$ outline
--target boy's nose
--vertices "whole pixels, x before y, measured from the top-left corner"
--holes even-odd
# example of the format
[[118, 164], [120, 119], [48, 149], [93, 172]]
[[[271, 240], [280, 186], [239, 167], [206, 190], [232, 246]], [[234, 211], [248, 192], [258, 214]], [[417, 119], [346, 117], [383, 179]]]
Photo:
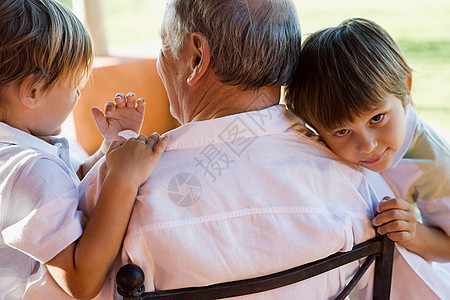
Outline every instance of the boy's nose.
[[358, 137], [356, 143], [356, 147], [359, 152], [362, 153], [371, 153], [378, 145], [378, 143], [376, 137], [370, 134], [364, 134], [359, 136]]

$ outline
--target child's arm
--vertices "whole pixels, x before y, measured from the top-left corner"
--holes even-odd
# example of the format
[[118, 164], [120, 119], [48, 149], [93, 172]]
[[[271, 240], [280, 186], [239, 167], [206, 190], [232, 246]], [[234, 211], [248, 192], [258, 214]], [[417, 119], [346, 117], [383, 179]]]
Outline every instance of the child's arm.
[[389, 238], [410, 251], [422, 256], [425, 260], [446, 262], [450, 261], [450, 237], [444, 231], [439, 228], [426, 226], [417, 221], [415, 214], [414, 208], [411, 204], [404, 200], [399, 198], [392, 198], [386, 197], [380, 203], [377, 209], [379, 213], [373, 220], [373, 224], [378, 227], [379, 234], [387, 234]]
[[92, 111], [94, 119], [100, 132], [104, 138], [104, 141], [97, 151], [83, 163], [78, 171], [79, 178], [82, 179], [97, 161], [104, 156], [112, 142], [116, 140], [125, 140], [117, 135], [121, 130], [132, 130], [138, 134], [140, 132], [143, 121], [145, 106], [145, 101], [141, 98], [136, 100], [136, 96], [132, 93], [128, 93], [126, 96], [119, 92], [115, 97], [115, 103], [111, 102], [107, 102], [105, 105], [105, 114], [97, 107], [93, 107]]
[[118, 146], [122, 142], [114, 142], [106, 156], [107, 173], [100, 194], [98, 202], [84, 231], [82, 236], [75, 242], [62, 251], [46, 264], [52, 276], [67, 293], [77, 298], [91, 298], [96, 296], [102, 288], [107, 277], [108, 272], [117, 256], [124, 237], [139, 186], [148, 178], [155, 168], [168, 143], [168, 137], [160, 138], [155, 132], [147, 139], [143, 136], [129, 140]]

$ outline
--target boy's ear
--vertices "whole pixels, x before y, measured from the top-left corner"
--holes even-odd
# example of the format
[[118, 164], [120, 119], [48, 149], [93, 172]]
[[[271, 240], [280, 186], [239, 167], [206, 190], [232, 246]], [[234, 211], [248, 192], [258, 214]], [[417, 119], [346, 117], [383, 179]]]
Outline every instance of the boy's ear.
[[191, 73], [187, 80], [187, 84], [191, 86], [198, 82], [201, 77], [205, 74], [210, 64], [211, 55], [210, 52], [210, 48], [206, 38], [203, 34], [199, 33], [193, 33], [190, 37], [189, 41], [191, 49], [192, 49], [191, 54], [192, 53], [190, 60], [190, 69]]
[[28, 75], [19, 85], [19, 98], [23, 105], [29, 108], [34, 108], [39, 104], [39, 100], [40, 96], [39, 86], [34, 83], [33, 80], [34, 79], [33, 75]]

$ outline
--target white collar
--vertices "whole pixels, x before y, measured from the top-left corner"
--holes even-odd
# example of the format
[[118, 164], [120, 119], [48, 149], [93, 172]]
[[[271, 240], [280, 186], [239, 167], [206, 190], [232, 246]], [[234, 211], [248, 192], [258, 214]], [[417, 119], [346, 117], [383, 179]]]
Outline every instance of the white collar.
[[67, 138], [53, 137], [48, 137], [47, 141], [10, 126], [6, 123], [0, 122], [0, 142], [3, 143], [18, 145], [23, 147], [28, 148], [34, 149], [47, 154], [58, 157], [64, 161], [66, 165], [72, 168], [70, 161], [69, 154], [69, 144]]
[[239, 139], [268, 135], [283, 132], [295, 125], [303, 122], [299, 118], [285, 108], [285, 105], [276, 105], [257, 111], [253, 111], [227, 116], [220, 118], [203, 121], [187, 123], [167, 133], [170, 137], [170, 141], [167, 150], [194, 148], [215, 144], [233, 141]]
[[405, 115], [406, 129], [404, 142], [395, 156], [392, 163], [391, 164], [390, 168], [392, 168], [396, 166], [405, 155], [409, 148], [411, 144], [414, 137], [415, 132], [418, 120], [418, 116], [416, 112], [411, 106], [412, 105], [407, 105], [405, 108]]

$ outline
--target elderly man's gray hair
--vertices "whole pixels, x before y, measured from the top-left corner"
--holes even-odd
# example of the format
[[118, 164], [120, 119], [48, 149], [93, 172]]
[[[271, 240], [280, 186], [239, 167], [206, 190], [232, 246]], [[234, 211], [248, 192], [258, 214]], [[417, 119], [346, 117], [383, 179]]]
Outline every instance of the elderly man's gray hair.
[[192, 32], [199, 32], [205, 35], [210, 46], [213, 66], [217, 75], [223, 83], [231, 85], [243, 85], [247, 89], [254, 89], [269, 86], [279, 86], [284, 85], [289, 81], [292, 71], [298, 60], [301, 42], [301, 33], [296, 9], [291, 0], [169, 0], [166, 9], [166, 26], [168, 38], [175, 55], [177, 55], [181, 47]]

